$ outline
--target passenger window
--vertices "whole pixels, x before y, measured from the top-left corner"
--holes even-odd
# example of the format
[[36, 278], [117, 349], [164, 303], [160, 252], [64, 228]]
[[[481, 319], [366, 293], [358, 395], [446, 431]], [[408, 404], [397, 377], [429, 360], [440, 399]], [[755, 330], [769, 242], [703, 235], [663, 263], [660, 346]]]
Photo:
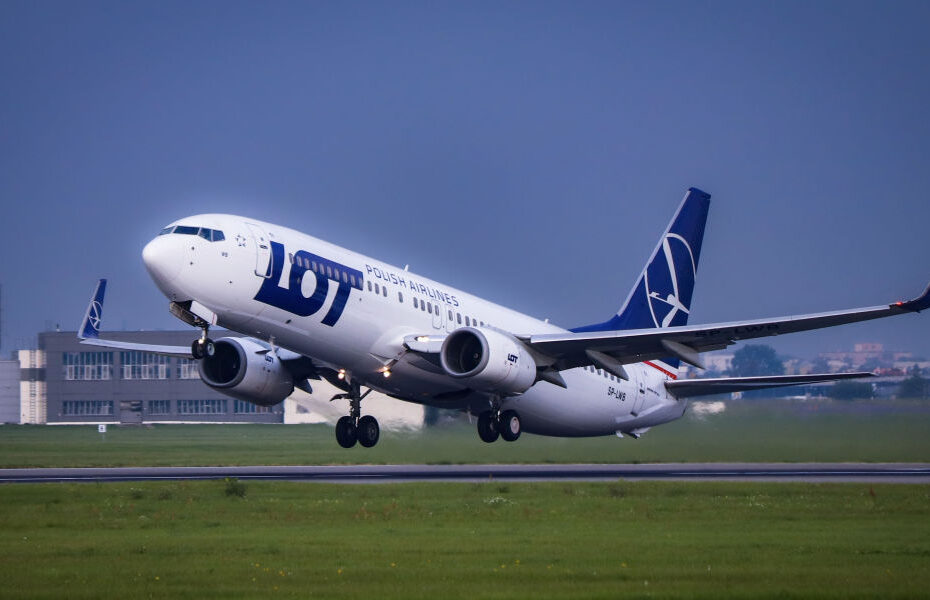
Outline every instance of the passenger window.
[[414, 308], [418, 308], [418, 300], [415, 296], [413, 299], [413, 306]]
[[212, 241], [216, 242], [225, 240], [225, 237], [223, 232], [219, 230], [213, 230]]
[[387, 289], [385, 285], [382, 289], [383, 296], [386, 297], [387, 297]]
[[348, 283], [348, 275], [344, 272], [342, 272], [342, 278], [344, 283]]
[[350, 282], [353, 287], [355, 287], [356, 283], [356, 280], [354, 274], [350, 274], [349, 276]]
[[453, 319], [453, 313], [450, 309], [448, 312], [448, 318], [451, 322]]
[[295, 260], [295, 258], [293, 254], [291, 253], [289, 253], [289, 262], [292, 264], [294, 264]]
[[484, 326], [484, 322], [482, 321], [480, 321], [480, 326], [484, 327], [482, 326]]
[[420, 307], [421, 311], [425, 311], [426, 307], [426, 302], [422, 301], [420, 303]]
[[462, 324], [462, 317], [460, 313], [456, 313], [457, 318], [457, 322], [458, 324]]
[[371, 281], [368, 281], [367, 284], [368, 291], [371, 292], [372, 290], [372, 285]]
[[[311, 270], [314, 270], [312, 271], [317, 272], [317, 264], [315, 261], [311, 261]], [[369, 290], [370, 288], [370, 283], [369, 285]]]
[[401, 292], [399, 290], [398, 293], [398, 299], [399, 303], [403, 303], [403, 296]]
[[327, 265], [326, 268], [326, 275], [331, 279], [333, 278], [333, 274], [332, 267], [329, 265]]
[[470, 320], [468, 316], [466, 316], [465, 319], [465, 324], [466, 326], [470, 326]]
[[380, 290], [379, 285], [380, 284], [376, 283], [374, 285], [374, 292], [376, 295], [380, 294]]

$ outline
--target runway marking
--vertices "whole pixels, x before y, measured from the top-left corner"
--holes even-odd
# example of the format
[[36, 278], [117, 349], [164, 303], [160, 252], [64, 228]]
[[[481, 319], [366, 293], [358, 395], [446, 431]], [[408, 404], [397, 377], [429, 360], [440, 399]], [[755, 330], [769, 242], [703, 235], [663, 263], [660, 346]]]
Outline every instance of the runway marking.
[[802, 464], [763, 463], [721, 464], [707, 463], [677, 464], [498, 465], [378, 465], [318, 466], [182, 467], [50, 468], [40, 469], [0, 469], [0, 483], [58, 483], [193, 480], [214, 480], [232, 477], [242, 480], [268, 480], [347, 483], [409, 482], [414, 481], [583, 481], [649, 480], [814, 481], [833, 481], [930, 483], [930, 463], [881, 464], [855, 463], [836, 465], [825, 463]]

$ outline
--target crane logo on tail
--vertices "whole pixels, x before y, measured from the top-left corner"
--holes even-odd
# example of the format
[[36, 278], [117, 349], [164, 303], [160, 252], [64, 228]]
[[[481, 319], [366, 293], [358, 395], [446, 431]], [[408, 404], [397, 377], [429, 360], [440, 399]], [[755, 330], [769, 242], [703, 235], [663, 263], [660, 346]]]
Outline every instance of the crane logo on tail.
[[685, 238], [675, 233], [667, 233], [662, 241], [661, 250], [655, 257], [646, 270], [644, 280], [650, 311], [655, 327], [666, 327], [684, 325], [687, 321], [696, 273], [696, 263], [694, 254]]

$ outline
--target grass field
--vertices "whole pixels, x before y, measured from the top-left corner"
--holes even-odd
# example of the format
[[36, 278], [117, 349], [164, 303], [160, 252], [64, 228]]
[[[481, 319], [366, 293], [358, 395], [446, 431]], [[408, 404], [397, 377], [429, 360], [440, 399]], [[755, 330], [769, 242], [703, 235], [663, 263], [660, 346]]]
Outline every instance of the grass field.
[[0, 596], [7, 598], [275, 598], [489, 598], [740, 597], [910, 598], [930, 595], [930, 487], [914, 485], [699, 483], [409, 484], [340, 486], [304, 483], [212, 481], [109, 484], [0, 486]]
[[0, 467], [46, 466], [67, 467], [139, 465], [246, 465], [383, 463], [555, 463], [694, 462], [747, 461], [808, 462], [812, 461], [921, 462], [930, 460], [930, 407], [924, 404], [900, 402], [851, 403], [780, 401], [729, 403], [725, 412], [702, 417], [690, 412], [681, 420], [653, 429], [638, 441], [629, 438], [559, 439], [525, 435], [515, 443], [482, 444], [473, 427], [462, 424], [430, 429], [420, 433], [384, 432], [376, 448], [344, 450], [336, 445], [332, 428], [324, 425], [164, 425], [149, 427], [110, 427], [105, 435], [98, 434], [95, 426], [44, 427], [28, 426], [0, 426]]

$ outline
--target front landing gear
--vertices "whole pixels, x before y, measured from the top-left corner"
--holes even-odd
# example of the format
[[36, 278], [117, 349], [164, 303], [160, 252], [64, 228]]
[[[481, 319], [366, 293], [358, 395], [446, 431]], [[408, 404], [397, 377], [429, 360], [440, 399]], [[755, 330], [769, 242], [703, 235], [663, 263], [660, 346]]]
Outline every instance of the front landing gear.
[[350, 388], [348, 394], [338, 394], [335, 398], [348, 398], [350, 402], [350, 415], [341, 417], [337, 422], [335, 430], [337, 442], [344, 448], [351, 448], [357, 443], [367, 448], [375, 446], [380, 438], [380, 427], [376, 418], [370, 415], [360, 416], [360, 402], [371, 390], [361, 393], [359, 383], [350, 380]]
[[191, 346], [191, 353], [194, 359], [200, 360], [204, 358], [213, 356], [215, 352], [215, 347], [214, 343], [211, 339], [204, 337], [193, 342]]
[[201, 319], [199, 321], [202, 333], [200, 338], [192, 342], [191, 349], [191, 353], [194, 359], [200, 360], [206, 357], [212, 357], [215, 353], [215, 346], [213, 341], [208, 337], [209, 325]]

